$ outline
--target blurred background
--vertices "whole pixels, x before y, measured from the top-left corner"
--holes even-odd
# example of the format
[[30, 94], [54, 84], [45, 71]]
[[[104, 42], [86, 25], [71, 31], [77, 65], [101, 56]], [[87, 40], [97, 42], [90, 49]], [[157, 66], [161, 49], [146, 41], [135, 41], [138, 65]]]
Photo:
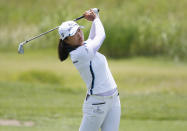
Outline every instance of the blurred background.
[[[85, 97], [86, 91], [85, 85], [70, 59], [62, 63], [58, 60], [57, 51], [59, 36], [56, 30], [52, 32], [28, 43], [24, 48], [26, 54], [18, 55], [17, 50], [19, 43], [41, 33], [49, 30], [59, 25], [64, 21], [71, 20], [80, 16], [87, 10], [95, 7], [100, 9], [100, 18], [105, 28], [106, 38], [100, 50], [108, 59], [109, 66], [118, 86], [120, 94], [122, 109], [120, 131], [158, 131], [174, 131], [178, 130], [183, 131], [187, 131], [187, 28], [187, 1], [183, 0], [150, 0], [84, 0], [15, 0], [0, 0], [0, 130], [5, 131], [44, 131], [53, 131], [62, 130], [67, 131], [78, 130], [82, 116], [82, 104]], [[88, 37], [91, 23], [83, 19], [76, 22], [86, 27], [83, 30], [86, 39]]]

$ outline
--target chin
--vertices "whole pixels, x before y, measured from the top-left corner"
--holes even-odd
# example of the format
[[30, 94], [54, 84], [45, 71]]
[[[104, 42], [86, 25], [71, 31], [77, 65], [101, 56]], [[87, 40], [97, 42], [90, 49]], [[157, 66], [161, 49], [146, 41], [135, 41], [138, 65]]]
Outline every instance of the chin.
[[85, 40], [81, 40], [79, 44], [79, 45], [83, 45], [84, 41]]

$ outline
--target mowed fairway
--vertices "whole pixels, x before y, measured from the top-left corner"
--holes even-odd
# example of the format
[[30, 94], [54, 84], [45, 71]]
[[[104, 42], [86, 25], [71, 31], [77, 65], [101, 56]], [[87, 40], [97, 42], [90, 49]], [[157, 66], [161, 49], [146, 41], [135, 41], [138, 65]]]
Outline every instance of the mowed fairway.
[[[19, 55], [15, 52], [4, 53], [0, 53], [0, 131], [78, 131], [82, 116], [82, 105], [86, 92], [85, 85], [80, 77], [78, 72], [73, 65], [70, 60], [61, 63], [57, 58], [56, 52], [52, 51], [35, 52], [35, 51], [29, 52], [27, 48], [24, 55]], [[187, 63], [175, 62], [168, 60], [157, 58], [132, 58], [134, 59], [108, 60], [109, 66], [116, 81], [119, 89], [122, 108], [122, 114], [120, 126], [120, 131], [187, 131]], [[11, 122], [8, 126], [2, 123], [7, 120], [17, 120], [18, 124], [13, 125]], [[31, 126], [23, 123], [28, 122], [32, 123]]]

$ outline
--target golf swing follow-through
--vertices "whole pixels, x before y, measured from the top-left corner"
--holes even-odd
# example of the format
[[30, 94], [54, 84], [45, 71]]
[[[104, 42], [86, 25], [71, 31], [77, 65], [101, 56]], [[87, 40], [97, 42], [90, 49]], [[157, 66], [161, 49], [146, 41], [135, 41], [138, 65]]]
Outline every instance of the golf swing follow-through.
[[[49, 31], [49, 32], [58, 28], [58, 32], [60, 37], [58, 47], [58, 55], [61, 62], [67, 59], [70, 54], [72, 62], [80, 74], [85, 83], [86, 83], [87, 91], [83, 106], [83, 116], [79, 131], [99, 131], [100, 128], [103, 131], [118, 131], [119, 127], [121, 112], [121, 107], [119, 95], [117, 86], [110, 70], [108, 64], [106, 57], [102, 54], [98, 52], [106, 36], [104, 28], [101, 21], [99, 17], [98, 9], [90, 9], [83, 14], [83, 16], [77, 19], [84, 18], [87, 20], [92, 22], [92, 24], [88, 38], [85, 42], [84, 39], [84, 35], [82, 31], [80, 26], [75, 22], [77, 20], [63, 22], [61, 25]], [[23, 45], [29, 41], [39, 37], [46, 33], [46, 32], [38, 36], [32, 38], [20, 44], [18, 51], [22, 54]]]
[[[18, 52], [19, 54], [23, 54], [24, 53], [24, 49], [23, 46], [27, 43], [42, 36], [57, 29], [60, 27], [58, 26], [46, 32], [40, 34], [31, 38], [32, 39], [26, 40], [25, 41], [20, 43], [18, 47]], [[72, 21], [77, 21], [85, 17], [83, 16], [81, 16], [77, 18]], [[91, 9], [96, 13], [100, 12], [99, 11], [99, 9], [95, 8]]]

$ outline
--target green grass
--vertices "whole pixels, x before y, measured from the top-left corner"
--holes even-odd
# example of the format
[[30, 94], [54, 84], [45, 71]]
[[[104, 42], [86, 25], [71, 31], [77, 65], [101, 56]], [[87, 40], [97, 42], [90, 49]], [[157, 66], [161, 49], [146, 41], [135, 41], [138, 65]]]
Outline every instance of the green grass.
[[[153, 0], [149, 1], [145, 0], [96, 0], [84, 0], [80, 1], [70, 0], [45, 0], [45, 2], [42, 0], [19, 0], [19, 4], [14, 0], [0, 0], [0, 51], [7, 50], [13, 50], [21, 42], [41, 33], [46, 31], [59, 25], [64, 21], [71, 20], [80, 16], [86, 10], [96, 7], [100, 9], [100, 16], [105, 28], [106, 36], [107, 36], [102, 47], [102, 52], [114, 58], [138, 56], [155, 56], [162, 55], [173, 58], [173, 59], [186, 60], [187, 54], [187, 37], [186, 11], [187, 1], [185, 0], [167, 0]], [[57, 31], [48, 34], [37, 40], [32, 41], [31, 48], [44, 48], [42, 49], [56, 48], [59, 37]], [[86, 39], [90, 29], [91, 23], [81, 19], [78, 23], [86, 27], [83, 29]]]
[[[85, 85], [81, 79], [78, 72], [69, 59], [62, 63], [57, 59], [57, 55], [52, 51], [35, 52], [31, 53], [28, 48], [25, 48], [25, 55], [19, 55], [13, 52], [5, 53], [0, 53], [0, 115], [0, 119], [15, 119], [22, 122], [27, 121], [32, 121], [36, 124], [32, 127], [26, 127], [22, 126], [18, 127], [12, 126], [0, 126], [0, 130], [5, 131], [16, 131], [20, 130], [27, 131], [52, 131], [63, 130], [67, 131], [78, 130], [82, 116], [82, 105], [86, 91]], [[117, 60], [109, 59], [109, 65], [116, 81], [119, 89], [122, 108], [122, 114], [120, 127], [120, 131], [159, 131], [178, 131], [176, 130], [187, 131], [187, 63], [181, 62], [175, 62], [167, 59], [159, 58], [142, 58], [124, 59]]]
[[[125, 120], [123, 119], [121, 120], [120, 131], [126, 131], [124, 130], [133, 131], [172, 131], [176, 131], [180, 130], [181, 131], [185, 131], [187, 127], [185, 121], [161, 121], [143, 120]], [[0, 130], [5, 131], [44, 131], [58, 131], [60, 130], [65, 131], [69, 131], [78, 130], [80, 121], [82, 119], [80, 119], [72, 117], [70, 118], [58, 119], [54, 120], [46, 121], [45, 125], [43, 122], [43, 124], [32, 127], [0, 127]]]
[[[45, 2], [41, 0], [19, 0], [19, 2], [14, 0], [1, 0], [0, 3], [0, 98], [0, 119], [15, 119], [22, 122], [27, 121], [32, 121], [36, 124], [32, 127], [0, 126], [0, 131], [60, 131], [58, 130], [69, 131], [78, 130], [82, 116], [82, 105], [86, 91], [85, 85], [78, 72], [69, 59], [62, 63], [57, 59], [56, 49], [59, 37], [55, 31], [37, 40], [35, 40], [25, 47], [25, 55], [19, 55], [16, 53], [19, 42], [26, 40], [35, 35], [39, 34], [59, 25], [63, 21], [73, 19], [79, 16], [86, 10], [95, 7], [101, 9], [100, 16], [106, 31], [106, 38], [101, 49], [109, 58], [109, 65], [119, 89], [122, 108], [120, 131], [187, 131], [187, 67], [186, 58], [187, 54], [186, 33], [187, 26], [186, 21], [186, 0], [179, 1], [175, 0], [166, 1], [160, 0], [154, 0], [150, 1], [144, 0], [102, 0], [84, 0], [80, 1], [70, 0], [45, 0]], [[78, 23], [85, 26], [85, 39], [88, 35], [91, 23], [81, 19]], [[154, 57], [141, 57], [135, 58], [132, 56], [156, 56]], [[129, 59], [110, 59], [113, 58], [125, 57]], [[50, 47], [54, 51], [48, 50]]]

